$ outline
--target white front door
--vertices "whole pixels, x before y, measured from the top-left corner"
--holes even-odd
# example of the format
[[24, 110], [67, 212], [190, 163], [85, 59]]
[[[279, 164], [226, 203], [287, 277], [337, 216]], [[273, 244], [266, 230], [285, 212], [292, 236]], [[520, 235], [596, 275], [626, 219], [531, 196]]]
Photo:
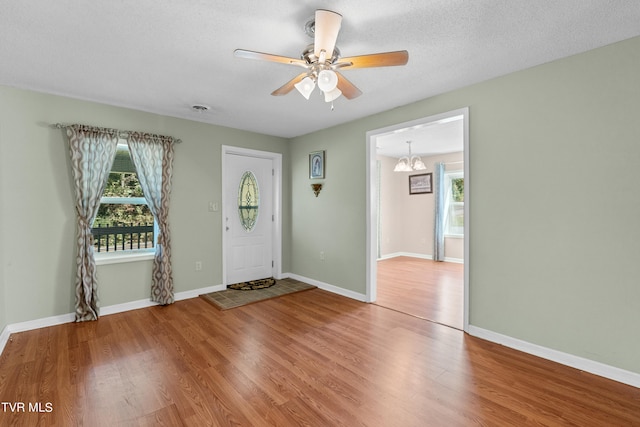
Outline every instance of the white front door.
[[226, 153], [225, 160], [224, 216], [226, 284], [231, 284], [271, 277], [273, 276], [273, 232], [274, 228], [273, 191], [273, 159]]

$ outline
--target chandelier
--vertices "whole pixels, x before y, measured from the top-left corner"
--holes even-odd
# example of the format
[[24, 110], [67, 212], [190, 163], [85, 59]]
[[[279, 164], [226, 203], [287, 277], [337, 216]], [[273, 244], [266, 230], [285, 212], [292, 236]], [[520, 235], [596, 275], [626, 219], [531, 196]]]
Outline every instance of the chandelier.
[[425, 165], [420, 157], [416, 155], [412, 155], [411, 148], [411, 141], [405, 141], [408, 145], [408, 156], [404, 157], [401, 157], [395, 165], [394, 172], [409, 172], [423, 170], [427, 170]]

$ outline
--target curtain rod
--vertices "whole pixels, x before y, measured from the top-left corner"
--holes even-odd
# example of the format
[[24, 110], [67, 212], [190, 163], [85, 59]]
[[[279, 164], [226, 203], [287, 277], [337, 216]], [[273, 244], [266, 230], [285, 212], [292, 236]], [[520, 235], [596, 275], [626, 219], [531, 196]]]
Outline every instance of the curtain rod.
[[[111, 130], [116, 131], [118, 136], [125, 139], [130, 134], [136, 132], [134, 131], [123, 130], [113, 129], [108, 129]], [[52, 126], [59, 129], [63, 129], [73, 125], [69, 124], [54, 123], [56, 124], [52, 124]], [[174, 143], [178, 144], [182, 142], [182, 140], [177, 138], [169, 137], [172, 138]], [[156, 136], [162, 137], [166, 137], [168, 136], [150, 133], [149, 134]], [[94, 126], [86, 126], [89, 127], [96, 127]], [[138, 132], [141, 133], [146, 133], [144, 132]]]
[[456, 161], [454, 162], [446, 162], [443, 164], [448, 165], [457, 164], [464, 163], [464, 161]]

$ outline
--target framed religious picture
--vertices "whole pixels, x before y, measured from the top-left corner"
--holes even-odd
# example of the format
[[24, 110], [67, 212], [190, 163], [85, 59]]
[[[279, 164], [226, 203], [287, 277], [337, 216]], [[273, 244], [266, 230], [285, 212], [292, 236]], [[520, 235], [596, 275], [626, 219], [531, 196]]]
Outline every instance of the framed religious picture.
[[309, 154], [309, 179], [325, 179], [325, 150], [313, 152]]
[[424, 173], [426, 174], [413, 175], [409, 176], [409, 195], [420, 194], [425, 194], [433, 192], [432, 185], [432, 173]]

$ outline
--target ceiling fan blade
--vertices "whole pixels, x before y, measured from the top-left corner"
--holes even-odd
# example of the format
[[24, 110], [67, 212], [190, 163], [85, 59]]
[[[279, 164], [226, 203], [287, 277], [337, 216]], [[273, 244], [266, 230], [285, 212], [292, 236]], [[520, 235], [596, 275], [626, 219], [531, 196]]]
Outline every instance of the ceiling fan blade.
[[261, 60], [272, 62], [287, 64], [297, 65], [302, 66], [306, 68], [308, 65], [306, 61], [299, 59], [276, 55], [246, 50], [241, 49], [237, 49], [233, 52], [235, 57], [248, 59]]
[[348, 99], [353, 99], [361, 95], [363, 93], [359, 89], [348, 80], [340, 73], [336, 72], [338, 79], [337, 88], [341, 91], [343, 96]]
[[408, 53], [405, 49], [401, 51], [398, 51], [357, 56], [341, 58], [339, 60], [334, 66], [341, 68], [362, 68], [375, 67], [394, 66], [405, 65], [408, 61]]
[[341, 26], [342, 16], [335, 12], [320, 9], [315, 11], [314, 44], [314, 55], [320, 59], [321, 51], [325, 51], [326, 60], [332, 57], [339, 31]]
[[289, 81], [282, 86], [271, 93], [271, 95], [276, 96], [280, 96], [288, 94], [292, 90], [293, 90], [296, 84], [305, 78], [309, 74], [305, 72], [300, 74]]

